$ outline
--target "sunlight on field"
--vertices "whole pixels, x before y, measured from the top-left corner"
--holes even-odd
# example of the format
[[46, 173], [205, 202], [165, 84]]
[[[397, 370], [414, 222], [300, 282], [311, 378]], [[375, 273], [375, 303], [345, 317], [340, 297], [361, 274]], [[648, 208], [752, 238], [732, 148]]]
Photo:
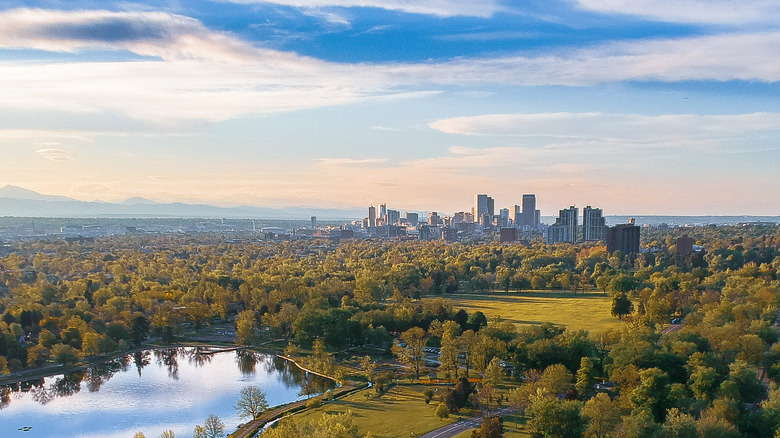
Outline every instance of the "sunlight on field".
[[450, 296], [455, 308], [463, 308], [471, 314], [477, 311], [482, 311], [488, 318], [499, 316], [504, 320], [520, 324], [539, 324], [547, 322], [565, 326], [570, 329], [581, 329], [594, 332], [614, 328], [621, 329], [625, 324], [610, 314], [611, 300], [600, 293], [574, 294], [567, 292], [526, 292], [514, 293], [493, 292], [488, 294], [455, 294]]
[[411, 432], [422, 434], [457, 420], [459, 416], [451, 415], [449, 419], [441, 420], [434, 415], [434, 409], [439, 402], [437, 396], [431, 404], [425, 405], [422, 392], [428, 387], [424, 386], [408, 386], [402, 385], [391, 390], [378, 399], [373, 398], [367, 399], [365, 394], [374, 394], [372, 389], [362, 390], [338, 400], [329, 403], [319, 408], [307, 410], [299, 415], [309, 418], [317, 418], [324, 412], [331, 414], [342, 413], [352, 410], [358, 428], [362, 433], [371, 432], [375, 438], [409, 437]]

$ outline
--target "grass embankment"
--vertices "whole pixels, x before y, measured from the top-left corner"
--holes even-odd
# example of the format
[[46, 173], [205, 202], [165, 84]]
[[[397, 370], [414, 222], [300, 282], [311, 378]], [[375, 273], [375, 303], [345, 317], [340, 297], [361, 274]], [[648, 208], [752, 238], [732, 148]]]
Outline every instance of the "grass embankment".
[[584, 330], [595, 332], [624, 327], [624, 323], [611, 314], [611, 299], [599, 292], [580, 293], [536, 291], [507, 293], [494, 291], [489, 293], [454, 294], [449, 296], [456, 308], [462, 308], [469, 312], [482, 311], [488, 318], [499, 316], [504, 320], [519, 324], [540, 324], [548, 322], [575, 330]]
[[435, 416], [434, 411], [439, 402], [437, 397], [429, 404], [425, 404], [423, 392], [427, 387], [422, 385], [400, 385], [393, 388], [378, 398], [366, 398], [367, 394], [373, 396], [375, 390], [370, 388], [359, 391], [314, 409], [308, 409], [303, 412], [296, 414], [308, 419], [317, 418], [323, 413], [338, 414], [352, 410], [356, 424], [361, 432], [370, 432], [377, 438], [409, 437], [412, 432], [422, 434], [462, 418], [457, 415], [452, 415], [447, 419], [441, 420]]

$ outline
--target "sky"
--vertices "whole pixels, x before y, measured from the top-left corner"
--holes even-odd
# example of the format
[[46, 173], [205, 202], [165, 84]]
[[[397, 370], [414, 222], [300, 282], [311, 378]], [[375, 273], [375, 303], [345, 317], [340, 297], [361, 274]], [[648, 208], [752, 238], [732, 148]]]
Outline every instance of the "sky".
[[471, 209], [476, 193], [490, 194], [499, 208], [521, 203], [523, 193], [535, 193], [543, 216], [572, 205], [601, 207], [605, 214], [712, 215], [780, 215], [780, 2], [773, 0], [426, 0], [294, 0], [0, 1], [0, 183], [83, 200], [120, 201], [137, 195], [158, 201], [205, 202], [216, 205], [351, 208], [387, 203], [391, 209], [452, 213]]

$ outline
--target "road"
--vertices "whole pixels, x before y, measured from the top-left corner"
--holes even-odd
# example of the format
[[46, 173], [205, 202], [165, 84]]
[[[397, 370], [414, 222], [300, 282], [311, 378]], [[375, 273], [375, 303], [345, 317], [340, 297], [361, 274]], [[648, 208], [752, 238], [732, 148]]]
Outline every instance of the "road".
[[[427, 433], [421, 436], [421, 438], [451, 438], [465, 431], [479, 427], [481, 425], [483, 417], [479, 416], [466, 419], [460, 420]], [[508, 415], [512, 412], [511, 408], [505, 408], [490, 415], [493, 416], [500, 416], [500, 417]]]

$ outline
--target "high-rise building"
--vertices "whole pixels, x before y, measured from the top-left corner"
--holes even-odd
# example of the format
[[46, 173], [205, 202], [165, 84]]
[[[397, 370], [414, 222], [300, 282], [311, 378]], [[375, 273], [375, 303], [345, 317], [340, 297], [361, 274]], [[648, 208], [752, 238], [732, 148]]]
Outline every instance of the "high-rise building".
[[369, 207], [368, 212], [368, 219], [369, 227], [371, 228], [376, 227], [376, 209], [373, 205]]
[[605, 219], [603, 216], [602, 209], [594, 208], [588, 205], [583, 210], [583, 241], [604, 241], [606, 238], [606, 230]]
[[387, 224], [387, 207], [385, 203], [379, 205], [379, 213], [378, 217], [385, 223], [383, 224]]
[[317, 220], [316, 216], [311, 216], [311, 227], [312, 229], [316, 229], [317, 227]]
[[481, 219], [484, 214], [488, 214], [492, 223], [492, 218], [494, 215], [494, 199], [485, 194], [479, 194], [475, 196], [475, 206], [473, 212], [474, 217]]
[[443, 222], [442, 221], [439, 215], [434, 211], [430, 212], [429, 213], [428, 220], [428, 224], [433, 226], [437, 226], [441, 224]]
[[509, 214], [510, 214], [509, 218], [512, 222], [513, 225], [518, 226], [524, 225], [523, 217], [522, 215], [521, 206], [517, 205], [513, 205], [510, 209]]
[[538, 227], [538, 223], [536, 220], [536, 203], [535, 194], [524, 194], [522, 198], [522, 213], [523, 221], [521, 225], [526, 225], [534, 228]]
[[419, 221], [419, 217], [418, 213], [414, 213], [406, 212], [406, 219], [408, 224], [416, 227]]
[[387, 210], [387, 224], [390, 225], [397, 225], [397, 224], [400, 220], [400, 212], [397, 210]]
[[547, 242], [549, 244], [564, 242], [574, 243], [577, 241], [578, 233], [578, 210], [575, 206], [571, 206], [567, 209], [563, 209], [559, 211], [559, 215], [554, 224], [548, 227]]
[[630, 219], [628, 224], [623, 224], [608, 228], [606, 239], [607, 249], [608, 253], [612, 253], [619, 250], [625, 255], [635, 254], [639, 252], [640, 236], [640, 227], [633, 224], [633, 219]]

